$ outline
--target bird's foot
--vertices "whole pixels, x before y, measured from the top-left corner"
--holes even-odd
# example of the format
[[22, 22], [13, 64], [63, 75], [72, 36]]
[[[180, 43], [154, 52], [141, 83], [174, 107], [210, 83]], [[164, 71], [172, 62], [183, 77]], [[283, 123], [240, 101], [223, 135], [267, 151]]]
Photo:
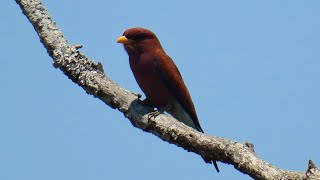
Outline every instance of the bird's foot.
[[162, 113], [160, 112], [156, 110], [155, 111], [155, 106], [148, 100], [150, 99], [145, 98], [147, 99], [142, 100], [140, 103], [145, 106], [147, 106], [151, 108], [152, 108], [153, 111], [148, 114], [148, 119], [154, 118], [160, 114]]
[[159, 115], [164, 113], [164, 112], [169, 110], [169, 108], [170, 110], [172, 106], [170, 105], [166, 105], [166, 106], [158, 108], [156, 108], [158, 109], [150, 113], [148, 117], [150, 118], [154, 118]]
[[149, 113], [148, 115], [148, 119], [154, 118], [163, 113], [157, 110], [154, 111]]

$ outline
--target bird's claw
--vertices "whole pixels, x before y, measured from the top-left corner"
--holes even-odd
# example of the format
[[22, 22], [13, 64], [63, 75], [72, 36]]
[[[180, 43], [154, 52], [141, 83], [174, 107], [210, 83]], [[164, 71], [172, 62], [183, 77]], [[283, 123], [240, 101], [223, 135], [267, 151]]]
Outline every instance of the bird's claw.
[[163, 113], [163, 112], [156, 110], [157, 111], [150, 112], [148, 115], [148, 119], [154, 118]]
[[166, 111], [170, 109], [171, 107], [171, 105], [167, 105], [167, 106], [159, 108], [156, 108], [158, 109], [154, 111], [150, 113], [149, 112], [148, 118], [154, 118], [159, 115], [164, 113]]

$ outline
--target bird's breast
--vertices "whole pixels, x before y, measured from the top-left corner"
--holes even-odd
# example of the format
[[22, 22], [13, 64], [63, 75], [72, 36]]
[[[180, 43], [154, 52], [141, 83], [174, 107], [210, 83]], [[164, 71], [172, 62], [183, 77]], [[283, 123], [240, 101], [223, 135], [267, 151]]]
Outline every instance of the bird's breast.
[[167, 105], [168, 105], [169, 100], [172, 96], [165, 84], [165, 83], [161, 78], [160, 74], [157, 71], [154, 64], [153, 59], [153, 58], [147, 55], [140, 55], [142, 56], [134, 57], [130, 57], [130, 66], [133, 73], [138, 84], [144, 93], [149, 102], [158, 107], [163, 107]]

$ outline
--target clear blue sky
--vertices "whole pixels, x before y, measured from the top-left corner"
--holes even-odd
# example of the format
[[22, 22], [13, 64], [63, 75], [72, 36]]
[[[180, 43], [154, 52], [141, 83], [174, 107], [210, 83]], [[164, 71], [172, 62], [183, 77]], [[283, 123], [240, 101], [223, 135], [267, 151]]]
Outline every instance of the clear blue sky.
[[[141, 92], [135, 81], [129, 68], [127, 55], [120, 44], [116, 44], [116, 39], [129, 27], [141, 26], [153, 30], [158, 36], [167, 52], [176, 62], [191, 92], [203, 128], [207, 133], [243, 142], [253, 142], [258, 155], [269, 162], [281, 168], [299, 171], [305, 171], [310, 158], [320, 167], [319, 143], [320, 135], [320, 87], [319, 83], [320, 73], [320, 1], [273, 0], [267, 1], [210, 1], [178, 2], [163, 0], [158, 2], [125, 0], [121, 1], [53, 1], [45, 0], [43, 2], [71, 44], [81, 44], [85, 47], [81, 50], [89, 57], [103, 64], [107, 75], [123, 87], [134, 92]], [[221, 173], [216, 174], [212, 166], [205, 164], [199, 156], [167, 143], [154, 136], [133, 127], [122, 114], [89, 95], [82, 89], [73, 83], [59, 70], [53, 68], [51, 59], [46, 52], [33, 28], [14, 1], [0, 1], [2, 22], [0, 47], [2, 57], [0, 62], [2, 82], [0, 97], [0, 179], [9, 180], [59, 180], [151, 179], [158, 180], [167, 179], [202, 180], [217, 179], [225, 180], [234, 179], [246, 180], [251, 178], [235, 170], [232, 166], [219, 163]]]

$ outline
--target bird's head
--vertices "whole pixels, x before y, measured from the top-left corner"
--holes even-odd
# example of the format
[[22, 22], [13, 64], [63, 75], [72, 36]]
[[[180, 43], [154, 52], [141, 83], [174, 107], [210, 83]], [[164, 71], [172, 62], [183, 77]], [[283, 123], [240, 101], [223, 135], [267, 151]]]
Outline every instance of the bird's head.
[[143, 28], [131, 28], [127, 30], [126, 30], [120, 38], [118, 38], [117, 42], [120, 43], [124, 44], [125, 49], [128, 53], [129, 55], [132, 54], [138, 54], [159, 49], [159, 48], [162, 49], [161, 45], [158, 39], [155, 34], [151, 31]]

